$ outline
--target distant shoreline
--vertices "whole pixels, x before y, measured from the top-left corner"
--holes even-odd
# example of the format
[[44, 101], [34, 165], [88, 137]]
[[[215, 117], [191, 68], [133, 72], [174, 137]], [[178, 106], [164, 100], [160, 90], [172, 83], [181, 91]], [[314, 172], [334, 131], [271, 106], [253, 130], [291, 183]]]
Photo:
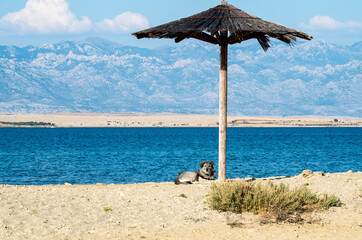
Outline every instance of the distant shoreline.
[[[148, 127], [156, 127], [160, 128], [171, 127], [218, 127], [218, 115], [212, 115], [186, 114], [164, 113], [153, 114], [141, 113], [121, 113], [117, 114], [109, 113], [52, 113], [48, 114], [0, 114], [0, 127], [28, 127], [73, 128], [109, 128]], [[280, 116], [228, 116], [228, 127], [362, 127], [362, 118], [338, 116], [290, 116], [286, 117]]]

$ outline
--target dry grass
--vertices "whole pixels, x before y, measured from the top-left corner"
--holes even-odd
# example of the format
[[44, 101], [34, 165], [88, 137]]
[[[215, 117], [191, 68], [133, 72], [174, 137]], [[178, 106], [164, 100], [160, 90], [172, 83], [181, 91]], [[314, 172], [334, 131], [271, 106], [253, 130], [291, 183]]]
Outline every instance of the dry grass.
[[320, 196], [316, 193], [312, 193], [309, 189], [304, 186], [291, 190], [290, 191], [289, 186], [283, 184], [275, 185], [271, 182], [265, 185], [241, 181], [222, 183], [214, 183], [208, 196], [208, 202], [210, 207], [215, 210], [234, 213], [251, 212], [260, 215], [265, 219], [269, 219], [273, 218], [278, 221], [285, 221], [298, 222], [302, 220], [300, 213], [309, 212], [322, 209], [327, 209], [334, 206], [340, 206], [340, 201], [335, 195], [329, 196], [326, 194]]

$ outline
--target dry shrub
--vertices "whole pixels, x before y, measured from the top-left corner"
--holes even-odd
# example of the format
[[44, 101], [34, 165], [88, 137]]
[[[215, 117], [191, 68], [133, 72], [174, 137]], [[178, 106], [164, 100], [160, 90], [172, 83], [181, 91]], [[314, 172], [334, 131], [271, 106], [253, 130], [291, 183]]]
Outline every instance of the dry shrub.
[[321, 197], [316, 193], [312, 193], [309, 189], [304, 186], [291, 190], [290, 191], [289, 186], [284, 184], [276, 185], [271, 182], [269, 182], [265, 185], [242, 181], [233, 181], [235, 182], [219, 183], [212, 184], [211, 190], [208, 195], [208, 204], [212, 209], [220, 211], [238, 213], [247, 212], [251, 212], [255, 214], [262, 215], [264, 219], [275, 219], [278, 221], [282, 221], [286, 220], [292, 222], [296, 222], [301, 221], [300, 214], [321, 209], [327, 209], [333, 206], [340, 206], [340, 201], [335, 195], [329, 196], [325, 194]]

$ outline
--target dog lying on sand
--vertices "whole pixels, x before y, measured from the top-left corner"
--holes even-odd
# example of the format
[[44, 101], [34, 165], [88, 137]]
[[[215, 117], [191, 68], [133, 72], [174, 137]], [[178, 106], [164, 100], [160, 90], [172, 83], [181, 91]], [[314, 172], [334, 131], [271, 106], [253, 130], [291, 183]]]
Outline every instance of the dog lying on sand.
[[179, 173], [177, 177], [174, 181], [175, 184], [192, 184], [192, 182], [198, 182], [199, 178], [209, 180], [215, 180], [216, 178], [216, 172], [214, 168], [215, 163], [211, 161], [200, 162], [200, 169], [196, 171], [190, 171]]

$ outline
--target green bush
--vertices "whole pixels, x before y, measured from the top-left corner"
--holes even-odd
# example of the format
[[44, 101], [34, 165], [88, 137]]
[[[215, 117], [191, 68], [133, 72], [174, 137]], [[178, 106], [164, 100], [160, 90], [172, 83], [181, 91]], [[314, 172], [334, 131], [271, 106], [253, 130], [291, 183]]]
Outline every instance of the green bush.
[[265, 185], [241, 181], [234, 181], [236, 182], [220, 183], [214, 183], [208, 196], [208, 204], [212, 209], [220, 211], [238, 213], [247, 212], [251, 212], [255, 214], [261, 214], [270, 216], [275, 218], [278, 220], [287, 220], [292, 215], [322, 209], [327, 209], [333, 206], [340, 206], [340, 201], [335, 195], [329, 196], [325, 194], [321, 197], [316, 193], [312, 193], [309, 189], [304, 186], [291, 190], [290, 190], [288, 185], [281, 184], [279, 185], [275, 185], [271, 182], [269, 182]]
[[105, 207], [103, 208], [105, 212], [111, 211], [111, 208], [107, 206], [108, 207]]
[[55, 126], [55, 124], [51, 123], [39, 122], [35, 122], [31, 121], [33, 122], [0, 122], [1, 124], [5, 125], [22, 126]]

